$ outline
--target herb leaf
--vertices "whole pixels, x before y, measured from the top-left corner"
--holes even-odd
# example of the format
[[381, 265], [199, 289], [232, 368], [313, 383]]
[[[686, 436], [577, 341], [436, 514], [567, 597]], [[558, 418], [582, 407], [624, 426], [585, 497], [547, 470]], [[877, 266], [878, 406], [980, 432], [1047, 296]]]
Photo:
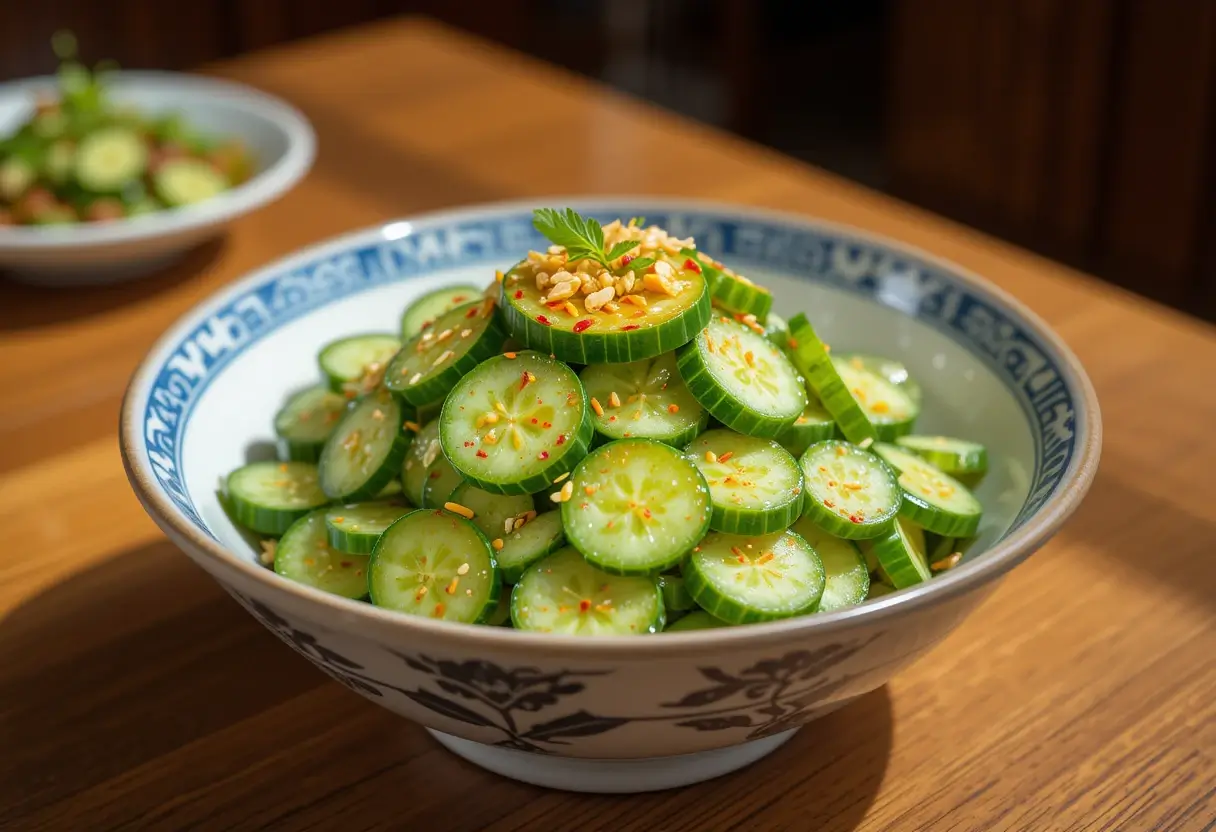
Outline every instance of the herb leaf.
[[[603, 229], [595, 218], [583, 217], [571, 208], [561, 211], [549, 208], [539, 208], [533, 212], [533, 226], [554, 244], [565, 247], [569, 262], [586, 259], [594, 260], [607, 268], [612, 268], [611, 263], [640, 245], [640, 241], [621, 241], [613, 245], [610, 251], [605, 251]], [[654, 262], [653, 258], [642, 258], [649, 265]], [[631, 262], [629, 268], [637, 269], [636, 260]]]
[[617, 259], [640, 245], [640, 241], [633, 240], [631, 241], [621, 241], [615, 244], [607, 253], [607, 259], [611, 261]]
[[648, 268], [655, 263], [655, 257], [639, 257], [629, 262], [626, 267], [628, 270], [636, 272]]

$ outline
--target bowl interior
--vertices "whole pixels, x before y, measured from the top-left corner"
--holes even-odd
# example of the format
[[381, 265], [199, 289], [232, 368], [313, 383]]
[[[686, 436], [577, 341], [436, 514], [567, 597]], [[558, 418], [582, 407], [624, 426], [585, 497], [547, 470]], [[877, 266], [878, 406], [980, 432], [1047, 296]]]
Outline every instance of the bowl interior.
[[[1074, 421], [1079, 395], [1059, 357], [1013, 309], [939, 265], [885, 244], [830, 227], [760, 214], [640, 202], [576, 206], [606, 219], [640, 214], [678, 233], [694, 233], [700, 246], [771, 286], [779, 313], [805, 312], [835, 350], [871, 352], [903, 360], [925, 391], [919, 430], [975, 439], [989, 447], [991, 470], [978, 491], [986, 510], [979, 542], [967, 555], [972, 559], [1033, 516], [1058, 489], [1075, 451]], [[147, 462], [168, 497], [186, 519], [240, 557], [255, 563], [256, 552], [223, 513], [214, 493], [221, 477], [247, 460], [273, 454], [271, 419], [288, 392], [318, 381], [316, 353], [328, 340], [361, 331], [396, 331], [401, 311], [411, 299], [436, 286], [459, 281], [482, 285], [541, 239], [531, 230], [529, 210], [517, 207], [454, 213], [413, 223], [397, 223], [332, 243], [255, 274], [197, 310], [166, 336], [147, 364], [146, 382], [132, 388], [144, 438], [133, 453]]]

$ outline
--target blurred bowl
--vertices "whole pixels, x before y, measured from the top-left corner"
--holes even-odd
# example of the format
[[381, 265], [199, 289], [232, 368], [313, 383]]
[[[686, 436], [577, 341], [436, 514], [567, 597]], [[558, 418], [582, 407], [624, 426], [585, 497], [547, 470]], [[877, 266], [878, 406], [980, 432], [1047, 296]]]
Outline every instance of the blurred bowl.
[[[851, 229], [749, 208], [647, 198], [613, 199], [546, 200], [458, 210], [399, 221], [310, 248], [227, 287], [186, 314], [154, 347], [131, 381], [121, 416], [122, 452], [132, 486], [156, 524], [274, 634], [334, 678], [366, 697], [429, 728], [443, 744], [484, 767], [528, 782], [583, 791], [641, 791], [687, 784], [738, 768], [772, 750], [804, 724], [874, 689], [944, 639], [1008, 572], [1043, 544], [1078, 506], [1097, 469], [1101, 429], [1096, 395], [1076, 359], [1039, 318], [985, 280], [916, 250]], [[978, 541], [958, 567], [928, 582], [842, 611], [750, 626], [654, 636], [589, 639], [433, 621], [338, 598], [288, 581], [258, 564], [257, 553], [230, 523], [215, 496], [216, 481], [271, 435], [271, 420], [286, 390], [316, 382], [318, 348], [335, 337], [359, 331], [393, 331], [408, 301], [446, 282], [484, 282], [541, 242], [530, 223], [533, 205], [569, 205], [604, 219], [643, 215], [771, 287], [780, 312], [805, 310], [832, 346], [901, 358], [924, 388], [923, 431], [964, 436], [987, 444], [992, 468], [978, 490], [987, 510]]]
[[[121, 71], [109, 75], [108, 88], [115, 103], [131, 105], [148, 114], [179, 112], [193, 125], [210, 135], [239, 139], [253, 154], [258, 171], [244, 184], [197, 204], [114, 221], [56, 226], [0, 226], [0, 266], [22, 282], [39, 285], [75, 285], [107, 283], [140, 276], [170, 262], [190, 248], [218, 233], [229, 221], [273, 201], [293, 187], [310, 170], [315, 154], [315, 134], [301, 112], [279, 99], [237, 83], [184, 74], [163, 72]], [[9, 135], [31, 116], [37, 93], [55, 94], [56, 79], [43, 77], [0, 84], [0, 135]]]

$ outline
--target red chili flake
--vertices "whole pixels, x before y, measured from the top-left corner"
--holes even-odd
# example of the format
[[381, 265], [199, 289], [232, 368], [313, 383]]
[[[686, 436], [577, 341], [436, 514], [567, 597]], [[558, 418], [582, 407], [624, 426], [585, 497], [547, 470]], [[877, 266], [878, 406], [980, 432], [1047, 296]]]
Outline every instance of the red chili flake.
[[684, 268], [694, 272], [700, 274], [702, 271], [701, 267], [692, 259], [688, 257], [684, 264]]
[[579, 608], [581, 612], [586, 612], [590, 610], [591, 606], [591, 601], [584, 599], [580, 601]]
[[517, 290], [514, 294], [514, 298], [518, 300], [523, 298], [524, 294], [522, 290]]
[[635, 330], [640, 328], [639, 325], [634, 324], [630, 324], [622, 327], [622, 331], [630, 331]]
[[621, 265], [626, 266], [635, 259], [635, 256], [631, 254], [626, 254], [621, 257]]
[[823, 500], [825, 506], [829, 508], [835, 508], [835, 504], [830, 500], [828, 499]]
[[542, 423], [542, 428], [547, 429], [551, 428], [553, 423], [546, 421]]
[[551, 322], [543, 315], [536, 316], [536, 321], [542, 324], [542, 325], [551, 326]]
[[425, 330], [431, 327], [433, 323], [433, 321], [425, 321], [420, 329]]
[[472, 441], [465, 441], [464, 443], [464, 447], [470, 447], [474, 446], [475, 443]]
[[484, 459], [488, 458], [488, 454], [484, 450], [480, 449], [476, 451], [476, 457]]
[[549, 459], [549, 454], [547, 450], [543, 450], [539, 453], [538, 458], [543, 461]]
[[848, 519], [855, 524], [859, 524], [863, 521], [856, 515], [851, 514]]
[[464, 317], [467, 318], [472, 318], [476, 316], [480, 310], [477, 306], [471, 307]]
[[567, 438], [567, 434], [560, 434], [556, 441], [556, 445], [561, 446], [566, 442]]
[[458, 295], [453, 297], [451, 303], [458, 304], [463, 303], [466, 299], [466, 295]]
[[594, 322], [590, 319], [582, 319], [575, 323], [572, 328], [574, 333], [580, 333], [590, 327]]
[[538, 424], [539, 420], [535, 417], [534, 417], [532, 418], [531, 419], [531, 423], [534, 424]]

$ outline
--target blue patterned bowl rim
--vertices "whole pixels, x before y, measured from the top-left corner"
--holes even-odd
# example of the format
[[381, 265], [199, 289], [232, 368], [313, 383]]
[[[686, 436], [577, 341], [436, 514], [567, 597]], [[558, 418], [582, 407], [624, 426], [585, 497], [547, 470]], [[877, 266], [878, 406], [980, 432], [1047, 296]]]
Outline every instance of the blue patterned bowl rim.
[[[712, 255], [827, 284], [891, 306], [897, 293], [883, 293], [886, 280], [916, 281], [918, 306], [896, 308], [937, 330], [980, 358], [1011, 390], [1031, 423], [1036, 458], [1028, 497], [1008, 533], [987, 552], [932, 581], [849, 610], [743, 628], [679, 634], [678, 641], [709, 638], [717, 642], [791, 628], [827, 629], [895, 612], [975, 588], [1007, 571], [1044, 543], [1074, 511], [1092, 481], [1100, 455], [1101, 421], [1095, 393], [1078, 360], [1042, 320], [1007, 293], [956, 265], [909, 246], [849, 227], [780, 212], [703, 201], [644, 197], [557, 197], [468, 207], [416, 216], [345, 235], [307, 248], [256, 271], [207, 298], [180, 318], [159, 340], [134, 374], [123, 403], [121, 445], [129, 480], [152, 518], [227, 566], [246, 573], [276, 590], [309, 596], [316, 602], [426, 630], [460, 628], [483, 638], [554, 640], [562, 637], [431, 621], [397, 614], [293, 584], [227, 550], [205, 525], [185, 487], [180, 442], [194, 407], [209, 384], [254, 343], [290, 321], [331, 302], [388, 283], [418, 278], [442, 269], [474, 265], [494, 269], [542, 241], [529, 222], [534, 205], [568, 205], [605, 219], [640, 214], [680, 235], [692, 234]], [[632, 654], [673, 639], [601, 639], [578, 642], [592, 649], [630, 644]]]

